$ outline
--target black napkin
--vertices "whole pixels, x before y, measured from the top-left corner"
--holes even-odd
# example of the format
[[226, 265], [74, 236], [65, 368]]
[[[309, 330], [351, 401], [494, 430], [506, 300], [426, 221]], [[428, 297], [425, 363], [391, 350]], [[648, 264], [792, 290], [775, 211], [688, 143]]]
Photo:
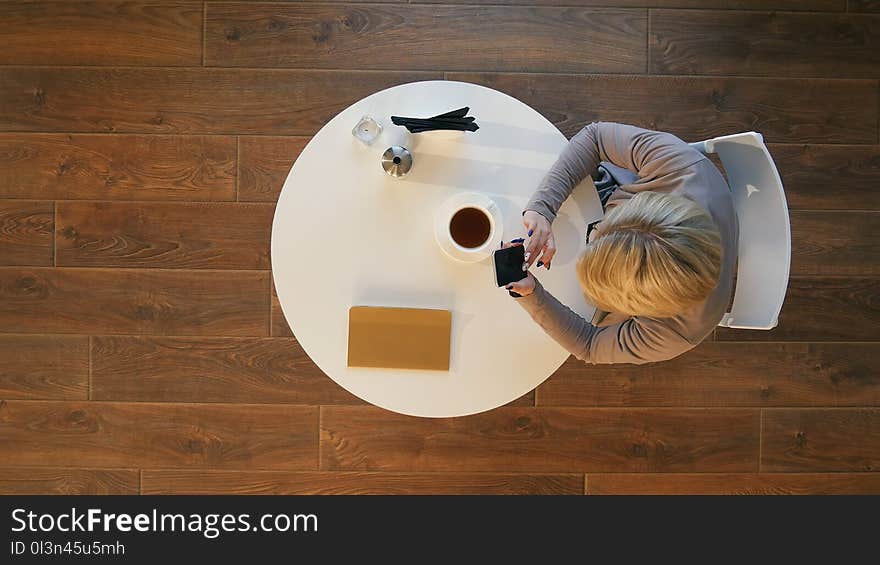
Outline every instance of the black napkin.
[[480, 128], [475, 122], [475, 117], [466, 117], [469, 107], [466, 107], [434, 116], [430, 118], [415, 118], [395, 116], [391, 116], [392, 123], [396, 125], [405, 127], [412, 133], [417, 133], [426, 131], [439, 130], [476, 131]]

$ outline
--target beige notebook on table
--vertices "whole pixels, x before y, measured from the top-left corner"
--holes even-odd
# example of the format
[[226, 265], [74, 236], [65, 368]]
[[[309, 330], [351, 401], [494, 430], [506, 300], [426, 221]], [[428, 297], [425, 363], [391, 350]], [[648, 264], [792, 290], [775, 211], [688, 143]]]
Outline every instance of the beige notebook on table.
[[370, 367], [437, 370], [449, 370], [450, 354], [451, 312], [447, 310], [356, 306], [349, 309], [348, 367]]

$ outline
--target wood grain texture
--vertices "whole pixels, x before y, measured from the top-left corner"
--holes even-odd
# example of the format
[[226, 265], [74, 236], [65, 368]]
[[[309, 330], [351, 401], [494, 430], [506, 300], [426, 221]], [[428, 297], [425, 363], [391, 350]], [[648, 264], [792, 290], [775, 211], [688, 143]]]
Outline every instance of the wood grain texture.
[[[146, 493], [435, 494], [687, 493], [880, 494], [880, 360], [875, 216], [880, 210], [880, 61], [877, 50], [880, 7], [876, 0], [479, 0], [374, 1], [0, 0], [0, 319], [0, 493], [133, 493]], [[620, 121], [672, 132], [689, 141], [754, 129], [764, 134], [785, 185], [793, 229], [793, 272], [779, 327], [769, 332], [724, 329], [679, 359], [642, 366], [590, 366], [571, 359], [538, 389], [497, 410], [464, 418], [420, 419], [384, 412], [349, 394], [320, 372], [295, 340], [273, 293], [267, 244], [273, 206], [292, 164], [313, 134], [350, 103], [394, 84], [440, 78], [477, 82], [516, 96], [571, 135], [592, 120]]]
[[859, 12], [880, 13], [880, 1], [876, 0], [847, 0], [847, 10], [853, 12]]
[[271, 137], [239, 137], [239, 159], [238, 200], [243, 201], [276, 202], [290, 169], [310, 139], [306, 137]]
[[880, 146], [838, 145], [779, 145], [771, 144], [769, 148], [782, 179], [789, 208], [793, 210], [810, 209], [880, 210], [880, 191], [876, 190], [877, 180], [880, 176]]
[[478, 83], [501, 91], [520, 99], [540, 112], [569, 137], [593, 120], [616, 121], [671, 132], [689, 141], [752, 130], [761, 132], [767, 142], [876, 143], [878, 133], [877, 106], [878, 86], [876, 80], [847, 80], [695, 77], [626, 76], [591, 76], [519, 74], [461, 73], [450, 72], [446, 78]]
[[794, 340], [819, 341], [876, 341], [879, 337], [876, 329], [880, 323], [880, 309], [877, 304], [880, 293], [880, 282], [874, 277], [805, 277], [795, 276], [790, 279], [778, 326], [770, 331], [741, 330], [719, 327], [715, 333], [716, 341], [790, 341]]
[[274, 206], [269, 204], [246, 203], [150, 203], [108, 202], [60, 202], [57, 206], [57, 223], [56, 230], [57, 252], [56, 262], [57, 266], [102, 267], [218, 269], [269, 269], [269, 245]]
[[817, 13], [729, 12], [690, 10], [653, 10], [651, 14], [651, 31], [649, 39], [651, 73], [676, 74], [875, 78], [880, 76], [880, 18], [862, 15]]
[[321, 468], [325, 470], [424, 471], [500, 471], [553, 472], [645, 471], [654, 472], [695, 471], [756, 471], [758, 451], [758, 410], [664, 410], [528, 408], [504, 408], [464, 418], [426, 419], [398, 415], [373, 407], [336, 407], [322, 408], [321, 441]]
[[[275, 0], [275, 3], [281, 4], [282, 3], [307, 2], [315, 2], [326, 3], [331, 2], [354, 3], [375, 3], [375, 0]], [[267, 3], [267, 0], [237, 0], [240, 2], [247, 2], [255, 4], [262, 4]], [[409, 0], [389, 0], [386, 2], [381, 3], [407, 3]]]
[[464, 6], [297, 4], [275, 5], [208, 3], [206, 35], [206, 64], [213, 66], [341, 68], [399, 70], [466, 70], [553, 72], [599, 72], [642, 73], [647, 67], [646, 45], [647, 15], [646, 10], [625, 10], [496, 6], [476, 7]]
[[92, 399], [99, 400], [177, 402], [226, 402], [237, 403], [356, 404], [362, 402], [333, 382], [306, 355], [295, 339], [242, 338], [94, 337], [92, 343]]
[[143, 478], [143, 494], [159, 495], [166, 494], [243, 494], [280, 495], [320, 494], [375, 494], [445, 495], [474, 494], [508, 495], [513, 494], [544, 495], [583, 494], [583, 474], [449, 473], [299, 472], [290, 473], [273, 471], [257, 472], [219, 471], [196, 472], [183, 470], [159, 471], [145, 470]]
[[293, 337], [294, 335], [287, 322], [280, 304], [273, 281], [271, 290], [272, 294], [271, 299], [271, 327], [270, 334], [274, 337]]
[[0, 201], [0, 265], [49, 266], [53, 264], [53, 241], [54, 207], [53, 202], [35, 201]]
[[269, 325], [269, 273], [260, 271], [246, 272], [179, 271], [25, 268], [0, 268], [0, 327], [23, 333], [50, 333], [183, 335], [266, 336]]
[[0, 468], [0, 495], [119, 495], [139, 493], [139, 472], [135, 470], [73, 469], [57, 468], [50, 469], [42, 468]]
[[716, 407], [753, 406], [880, 406], [880, 343], [744, 343], [704, 342], [686, 354], [670, 361], [644, 365], [589, 365], [572, 358], [537, 389], [538, 406], [669, 406]]
[[[845, 11], [847, 0], [420, 0], [420, 3], [451, 4], [471, 4], [516, 5], [520, 4], [533, 5], [558, 5], [594, 7], [659, 8], [713, 8], [726, 10], [731, 9], [783, 10], [792, 11], [800, 10], [809, 11]], [[278, 2], [312, 2], [375, 3], [377, 0], [278, 0]], [[849, 0], [852, 5], [873, 3], [877, 0]], [[242, 2], [264, 3], [268, 0], [238, 0]], [[391, 0], [385, 3], [405, 2], [407, 0]]]
[[[516, 4], [539, 5], [557, 5], [561, 4], [578, 6], [670, 8], [703, 8], [756, 10], [793, 10], [820, 11], [844, 11], [846, 0], [687, 0], [421, 0], [428, 3], [461, 4]], [[850, 2], [871, 3], [877, 0], [850, 0]]]
[[7, 466], [66, 466], [72, 461], [87, 467], [166, 468], [182, 467], [256, 469], [317, 470], [317, 407], [282, 405], [215, 405], [76, 402], [9, 401], [0, 403], [0, 433], [6, 440], [0, 444], [0, 458]]
[[536, 405], [535, 394], [537, 393], [533, 390], [524, 395], [502, 406], [509, 407], [533, 407]]
[[89, 132], [312, 135], [341, 110], [369, 94], [401, 83], [442, 78], [442, 73], [270, 70], [202, 69], [0, 68], [0, 130], [43, 132], [72, 131]]
[[0, 198], [87, 199], [120, 200], [235, 200], [235, 139], [230, 137], [210, 136], [155, 136], [76, 134], [20, 134], [0, 134]]
[[844, 471], [867, 472], [880, 470], [880, 409], [766, 409], [763, 414], [761, 470], [774, 472], [801, 472]]
[[202, 56], [202, 6], [197, 2], [141, 2], [87, 1], [83, 2], [0, 2], [0, 35], [3, 39], [4, 47], [0, 52], [0, 64], [23, 65], [139, 65], [172, 66], [200, 65]]
[[786, 494], [835, 495], [880, 494], [880, 474], [854, 473], [839, 473], [819, 474], [807, 473], [793, 474], [789, 473], [733, 474], [700, 473], [696, 474], [591, 474], [587, 476], [586, 487], [587, 494], [603, 495], [612, 494], [630, 495], [635, 494], [665, 495], [688, 494], [717, 495], [732, 495], [737, 494], [760, 495]]
[[44, 336], [4, 335], [0, 334], [0, 399], [88, 399], [89, 357], [89, 338], [82, 336]]
[[791, 273], [801, 275], [880, 275], [880, 212], [870, 212], [791, 211], [790, 216], [792, 244]]

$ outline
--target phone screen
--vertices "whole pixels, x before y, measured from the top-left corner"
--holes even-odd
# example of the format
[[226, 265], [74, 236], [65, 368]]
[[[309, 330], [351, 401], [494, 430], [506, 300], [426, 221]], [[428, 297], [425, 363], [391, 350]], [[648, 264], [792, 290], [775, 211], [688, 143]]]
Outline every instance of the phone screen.
[[519, 245], [503, 249], [499, 249], [494, 252], [494, 260], [496, 283], [499, 287], [521, 280], [527, 276], [527, 272], [523, 271], [522, 267], [525, 261], [525, 250], [524, 246]]

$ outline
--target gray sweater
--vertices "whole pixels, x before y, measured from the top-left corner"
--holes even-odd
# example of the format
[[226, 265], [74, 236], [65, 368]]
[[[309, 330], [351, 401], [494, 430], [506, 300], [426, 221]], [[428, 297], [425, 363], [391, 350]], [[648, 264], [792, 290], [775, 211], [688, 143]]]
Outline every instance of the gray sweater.
[[692, 348], [710, 335], [724, 314], [731, 298], [737, 258], [738, 226], [729, 188], [724, 178], [710, 160], [674, 135], [613, 123], [591, 123], [577, 133], [549, 171], [526, 207], [543, 215], [552, 223], [558, 210], [575, 186], [595, 172], [600, 161], [607, 161], [637, 173], [638, 181], [620, 187], [610, 198], [608, 206], [619, 204], [640, 191], [676, 193], [694, 200], [710, 213], [720, 230], [722, 249], [722, 264], [718, 284], [706, 300], [672, 318], [630, 317], [611, 313], [589, 322], [558, 301], [537, 282], [534, 293], [516, 300], [549, 335], [579, 359], [591, 363], [649, 363], [673, 358]]

